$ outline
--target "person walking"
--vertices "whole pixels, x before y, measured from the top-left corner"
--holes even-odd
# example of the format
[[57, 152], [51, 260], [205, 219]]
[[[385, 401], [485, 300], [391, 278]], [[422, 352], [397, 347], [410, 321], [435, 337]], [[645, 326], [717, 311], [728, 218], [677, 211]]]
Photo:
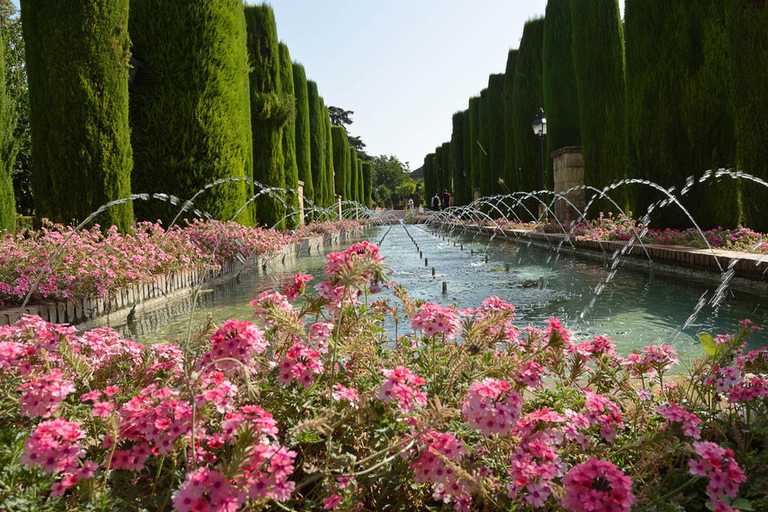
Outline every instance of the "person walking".
[[409, 211], [413, 211], [414, 209], [414, 203], [413, 198], [409, 198], [407, 205]]
[[441, 207], [441, 201], [437, 191], [436, 191], [434, 195], [431, 200], [431, 205], [433, 210], [438, 211], [440, 211]]
[[447, 189], [445, 189], [443, 194], [442, 197], [442, 205], [443, 209], [448, 208], [451, 204], [451, 195]]

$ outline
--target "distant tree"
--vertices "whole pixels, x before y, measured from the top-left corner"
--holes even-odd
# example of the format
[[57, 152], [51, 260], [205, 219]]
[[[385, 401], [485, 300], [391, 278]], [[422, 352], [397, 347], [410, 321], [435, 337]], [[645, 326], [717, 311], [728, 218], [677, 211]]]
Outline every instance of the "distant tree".
[[293, 63], [294, 91], [296, 103], [295, 129], [296, 133], [296, 159], [297, 163], [299, 180], [303, 182], [305, 200], [311, 201], [315, 201], [311, 165], [310, 132], [310, 117], [307, 82], [305, 70], [301, 64]]
[[399, 159], [395, 156], [389, 156], [381, 155], [372, 159], [373, 169], [373, 179], [374, 187], [378, 189], [379, 185], [385, 185], [390, 191], [395, 189], [398, 185], [409, 179], [407, 169]]
[[[409, 180], [402, 183], [395, 188], [395, 192], [400, 199], [404, 202], [409, 198], [413, 198], [415, 194], [416, 190], [416, 182], [413, 180]], [[404, 206], [404, 204], [399, 204], [396, 206], [400, 207]]]
[[373, 208], [372, 199], [372, 184], [373, 166], [370, 161], [365, 161], [362, 163], [364, 186], [364, 201], [365, 205], [369, 208]]
[[[518, 191], [520, 188], [520, 177], [515, 162], [514, 117], [514, 80], [518, 49], [509, 50], [505, 71], [504, 86], [504, 132], [505, 146], [504, 169], [504, 182], [506, 186], [505, 191], [509, 193]], [[468, 127], [469, 115], [465, 121]], [[465, 154], [465, 159], [469, 159], [469, 154]], [[469, 128], [465, 129], [468, 133]]]
[[349, 144], [359, 153], [363, 153], [367, 157], [363, 150], [366, 146], [359, 136], [348, 136]]
[[375, 189], [377, 205], [378, 204], [383, 207], [391, 206], [391, 197], [392, 191], [385, 185], [380, 185]]
[[345, 110], [339, 107], [333, 106], [328, 106], [328, 110], [331, 124], [335, 126], [342, 126], [351, 125], [353, 122], [350, 117], [355, 111]]
[[325, 110], [322, 105], [322, 99], [318, 93], [317, 83], [311, 80], [307, 82], [309, 108], [311, 169], [314, 193], [314, 200], [315, 206], [320, 207], [328, 206], [324, 204], [326, 198], [325, 189], [325, 167], [326, 163], [325, 159], [324, 150], [325, 139], [324, 135], [325, 125], [325, 120], [324, 118]]
[[[287, 45], [279, 43], [281, 89], [284, 102], [288, 104], [293, 112], [282, 129], [282, 144], [284, 163], [285, 185], [286, 189], [297, 190], [299, 177], [296, 155], [296, 128], [295, 124], [296, 118], [296, 102], [294, 90], [293, 67]], [[297, 194], [288, 192], [285, 197], [288, 208], [285, 228], [292, 229], [298, 227], [299, 218], [298, 209], [299, 203]]]
[[[0, 59], [0, 235], [5, 231], [14, 233], [16, 226], [16, 213], [14, 192], [12, 176], [12, 171], [18, 147], [13, 135], [15, 124], [15, 110], [11, 103], [11, 99], [6, 93], [5, 75], [6, 71], [5, 59]], [[0, 55], [5, 55], [5, 42], [0, 38]]]

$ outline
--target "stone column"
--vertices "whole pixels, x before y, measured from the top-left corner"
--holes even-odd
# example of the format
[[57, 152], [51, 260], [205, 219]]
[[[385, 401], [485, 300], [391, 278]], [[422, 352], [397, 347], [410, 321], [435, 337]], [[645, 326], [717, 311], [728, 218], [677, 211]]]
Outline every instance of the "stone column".
[[342, 196], [340, 195], [336, 195], [337, 212], [338, 216], [338, 220], [342, 220], [343, 219], [342, 212]]
[[552, 152], [554, 179], [554, 191], [558, 194], [562, 194], [575, 187], [582, 187], [571, 191], [564, 195], [571, 204], [562, 199], [558, 199], [555, 203], [554, 211], [557, 218], [560, 222], [578, 220], [583, 212], [586, 205], [584, 186], [584, 176], [583, 147], [567, 146]]
[[304, 202], [304, 182], [300, 180], [298, 182], [298, 198], [299, 220], [299, 227], [303, 227], [305, 225]]

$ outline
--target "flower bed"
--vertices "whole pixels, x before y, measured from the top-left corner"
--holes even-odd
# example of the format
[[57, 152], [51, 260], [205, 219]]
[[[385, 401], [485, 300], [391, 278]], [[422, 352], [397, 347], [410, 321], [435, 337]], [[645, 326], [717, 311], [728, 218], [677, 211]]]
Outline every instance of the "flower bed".
[[248, 227], [232, 222], [206, 221], [195, 220], [183, 227], [176, 226], [166, 230], [159, 224], [139, 223], [130, 234], [122, 235], [114, 228], [102, 232], [98, 226], [77, 232], [71, 227], [49, 224], [40, 231], [13, 236], [7, 235], [0, 239], [0, 308], [20, 304], [40, 276], [40, 280], [32, 294], [31, 301], [61, 301], [77, 296], [95, 294], [101, 297], [132, 284], [151, 281], [154, 276], [171, 273], [180, 270], [217, 270], [227, 262], [271, 253], [304, 237], [360, 229], [362, 224], [354, 221], [329, 222], [305, 227], [290, 234], [257, 227]]
[[[702, 356], [686, 379], [672, 381], [665, 375], [677, 361], [670, 347], [651, 346], [621, 357], [607, 337], [579, 341], [554, 317], [538, 328], [514, 325], [515, 306], [489, 297], [476, 309], [460, 310], [409, 300], [406, 289], [395, 288], [398, 305], [371, 296], [386, 281], [386, 269], [375, 246], [364, 242], [327, 257], [326, 278], [298, 310], [292, 303], [308, 286], [308, 277], [298, 274], [278, 291], [265, 291], [253, 301], [254, 323], [235, 319], [205, 327], [183, 345], [138, 345], [103, 327], [77, 336], [69, 326], [47, 324], [32, 316], [0, 331], [0, 509], [91, 510], [387, 510], [568, 510], [572, 511], [699, 510], [761, 510], [768, 508], [767, 469], [768, 349], [742, 354], [745, 339], [755, 327], [745, 320], [734, 335], [701, 336]], [[391, 339], [382, 326], [386, 316], [410, 324], [414, 332]]]

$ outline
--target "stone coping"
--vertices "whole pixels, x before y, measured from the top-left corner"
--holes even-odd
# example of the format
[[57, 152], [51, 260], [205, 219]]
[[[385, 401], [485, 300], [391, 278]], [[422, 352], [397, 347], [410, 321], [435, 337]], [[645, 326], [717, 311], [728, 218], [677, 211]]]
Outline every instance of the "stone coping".
[[[108, 316], [112, 322], [126, 319], [132, 314], [154, 309], [166, 302], [190, 293], [201, 285], [214, 286], [235, 278], [243, 271], [266, 273], [268, 268], [275, 262], [285, 263], [289, 259], [320, 252], [328, 245], [338, 244], [349, 236], [349, 231], [303, 238], [300, 242], [292, 243], [273, 253], [251, 257], [245, 261], [234, 260], [227, 263], [218, 271], [181, 270], [173, 273], [155, 276], [145, 282], [134, 284], [112, 293], [107, 297], [99, 297], [95, 294], [77, 297], [63, 302], [54, 302], [28, 305], [24, 309], [24, 313], [39, 316], [44, 320], [51, 323], [66, 323], [74, 326], [81, 330], [89, 329], [101, 324], [100, 319]], [[13, 324], [20, 308], [0, 310], [0, 326]]]

